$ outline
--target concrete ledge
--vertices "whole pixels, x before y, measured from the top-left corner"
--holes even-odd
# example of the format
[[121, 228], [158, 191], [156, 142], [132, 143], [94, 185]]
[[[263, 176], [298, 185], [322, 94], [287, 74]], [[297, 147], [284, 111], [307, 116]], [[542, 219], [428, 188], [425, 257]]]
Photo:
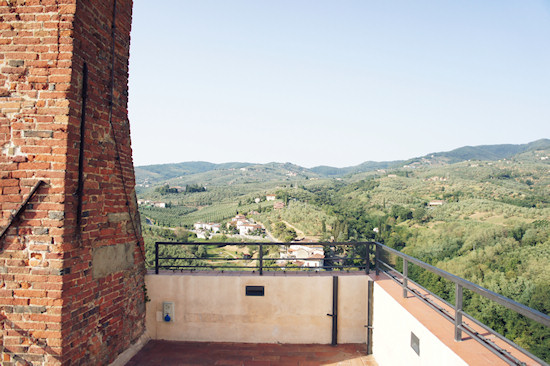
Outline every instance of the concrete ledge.
[[124, 366], [149, 342], [150, 338], [146, 331], [134, 344], [133, 344], [116, 358], [109, 366]]

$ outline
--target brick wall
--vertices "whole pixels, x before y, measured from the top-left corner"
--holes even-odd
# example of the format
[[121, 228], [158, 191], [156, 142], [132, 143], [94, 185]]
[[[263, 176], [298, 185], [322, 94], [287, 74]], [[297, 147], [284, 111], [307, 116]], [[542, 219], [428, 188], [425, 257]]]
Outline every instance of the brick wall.
[[11, 214], [23, 201], [38, 180], [44, 181], [20, 217], [0, 241], [0, 360], [6, 364], [107, 364], [141, 335], [144, 329], [143, 249], [134, 190], [134, 178], [127, 113], [127, 92], [129, 41], [132, 1], [126, 0], [116, 0], [0, 0], [0, 229], [9, 223]]

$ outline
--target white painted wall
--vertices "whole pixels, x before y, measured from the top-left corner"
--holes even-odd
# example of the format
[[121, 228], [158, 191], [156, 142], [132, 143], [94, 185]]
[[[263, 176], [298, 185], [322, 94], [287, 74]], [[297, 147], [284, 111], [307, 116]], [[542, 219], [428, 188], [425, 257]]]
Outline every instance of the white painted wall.
[[[431, 365], [438, 366], [442, 365], [449, 366], [468, 365], [464, 361], [434, 335], [375, 282], [374, 287], [374, 299], [373, 310], [374, 314], [373, 325], [373, 351], [374, 357], [379, 365], [391, 365], [424, 366]], [[411, 346], [411, 331], [419, 338], [419, 344], [420, 352], [418, 356]], [[440, 322], [447, 321], [441, 317]]]

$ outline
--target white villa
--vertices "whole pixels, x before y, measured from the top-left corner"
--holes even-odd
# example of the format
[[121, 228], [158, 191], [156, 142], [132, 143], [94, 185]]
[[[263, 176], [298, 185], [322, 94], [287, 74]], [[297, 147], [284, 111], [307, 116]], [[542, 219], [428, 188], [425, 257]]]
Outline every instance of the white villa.
[[206, 223], [198, 222], [194, 224], [194, 229], [198, 231], [199, 230], [203, 230], [210, 231], [214, 233], [216, 233], [220, 232], [221, 225], [217, 223]]
[[150, 206], [160, 208], [166, 208], [166, 203], [164, 202], [157, 202], [148, 200], [140, 199], [137, 202], [139, 206]]
[[264, 229], [261, 225], [257, 224], [252, 220], [247, 219], [245, 215], [237, 215], [226, 225], [229, 227], [233, 226], [236, 227], [240, 235], [247, 235], [255, 231]]
[[247, 235], [257, 230], [261, 230], [263, 229], [261, 225], [248, 223], [244, 223], [237, 226], [240, 235]]
[[288, 249], [286, 248], [282, 248], [280, 254], [281, 259], [277, 261], [279, 265], [284, 265], [289, 262], [294, 263], [302, 267], [322, 267], [324, 263], [324, 251], [322, 245], [289, 245]]

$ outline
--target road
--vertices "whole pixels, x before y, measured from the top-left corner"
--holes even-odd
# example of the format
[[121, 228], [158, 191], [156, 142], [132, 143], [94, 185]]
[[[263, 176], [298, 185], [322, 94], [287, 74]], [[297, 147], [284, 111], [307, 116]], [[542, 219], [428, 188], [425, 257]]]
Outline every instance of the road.
[[283, 223], [295, 230], [297, 235], [297, 239], [300, 239], [301, 241], [312, 242], [319, 242], [319, 238], [318, 237], [310, 236], [306, 236], [304, 232], [296, 228], [295, 226], [284, 220], [282, 220]]

